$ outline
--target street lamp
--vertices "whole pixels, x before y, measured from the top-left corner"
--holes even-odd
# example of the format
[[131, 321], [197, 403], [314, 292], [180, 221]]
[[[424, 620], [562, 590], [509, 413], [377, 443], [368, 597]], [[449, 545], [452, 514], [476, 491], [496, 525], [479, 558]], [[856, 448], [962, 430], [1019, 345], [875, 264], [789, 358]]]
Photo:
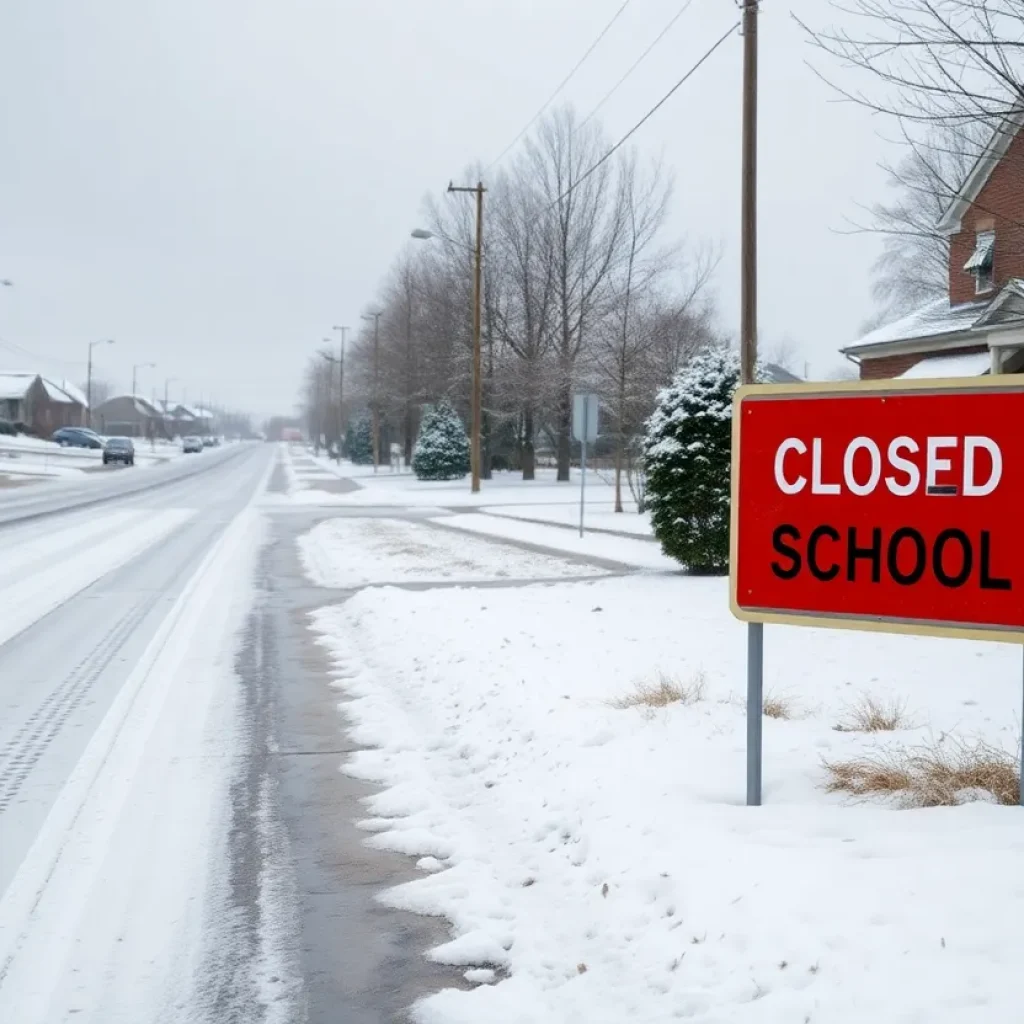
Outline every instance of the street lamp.
[[[476, 198], [476, 231], [473, 274], [472, 347], [471, 432], [470, 438], [471, 492], [476, 493], [480, 491], [481, 461], [482, 396], [481, 361], [482, 250], [483, 220], [483, 200], [485, 189], [481, 181], [475, 186], [457, 187], [450, 183], [447, 189], [448, 193], [473, 193]], [[414, 229], [411, 236], [416, 239], [432, 239], [436, 234], [424, 229]], [[442, 236], [457, 245], [462, 244]]]
[[361, 319], [374, 322], [373, 373], [373, 389], [371, 407], [371, 418], [374, 471], [376, 474], [379, 464], [380, 425], [379, 416], [379, 393], [378, 389], [379, 373], [379, 323], [382, 312], [378, 311], [367, 314], [362, 314]]
[[139, 369], [154, 368], [158, 365], [153, 362], [147, 362], [149, 363], [138, 364], [134, 364], [132, 368], [132, 396], [136, 396], [137, 380], [137, 372]]
[[88, 424], [91, 429], [93, 425], [92, 392], [92, 370], [93, 348], [97, 345], [114, 343], [114, 339], [102, 339], [88, 343], [87, 378], [87, 386]]
[[350, 327], [335, 325], [331, 329], [340, 333], [339, 375], [339, 403], [338, 407], [339, 427], [339, 450], [343, 441], [344, 429], [344, 373], [345, 351], [346, 334]]

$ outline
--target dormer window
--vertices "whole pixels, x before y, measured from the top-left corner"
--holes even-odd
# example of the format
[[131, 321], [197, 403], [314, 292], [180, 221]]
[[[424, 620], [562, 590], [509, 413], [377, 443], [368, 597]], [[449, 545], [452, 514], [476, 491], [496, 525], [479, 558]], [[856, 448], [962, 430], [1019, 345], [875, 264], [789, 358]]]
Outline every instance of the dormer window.
[[992, 291], [994, 284], [994, 276], [993, 272], [994, 256], [995, 234], [993, 230], [979, 231], [976, 236], [976, 246], [971, 256], [964, 266], [964, 270], [975, 275], [975, 292], [980, 295]]

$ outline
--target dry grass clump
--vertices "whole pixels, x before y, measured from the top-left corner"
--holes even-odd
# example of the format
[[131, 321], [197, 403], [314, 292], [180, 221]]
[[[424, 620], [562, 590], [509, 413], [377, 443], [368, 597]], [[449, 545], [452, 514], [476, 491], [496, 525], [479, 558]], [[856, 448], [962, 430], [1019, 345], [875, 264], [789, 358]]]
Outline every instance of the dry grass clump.
[[652, 682], [641, 681], [636, 684], [632, 692], [608, 702], [610, 706], [617, 709], [642, 708], [661, 708], [676, 704], [689, 706], [705, 699], [706, 691], [706, 680], [703, 673], [698, 673], [687, 685], [664, 673], [659, 672], [656, 681]]
[[795, 709], [794, 701], [787, 695], [770, 692], [764, 696], [763, 705], [763, 715], [775, 719], [787, 720], [794, 717]]
[[1003, 805], [1017, 805], [1020, 797], [1019, 767], [1016, 755], [984, 741], [969, 741], [947, 738], [942, 741], [914, 748], [885, 750], [847, 761], [823, 763], [828, 776], [825, 786], [827, 792], [843, 792], [858, 796], [877, 794], [894, 798], [903, 807], [954, 806], [975, 799], [991, 799]]
[[834, 727], [837, 732], [870, 732], [891, 731], [914, 727], [907, 713], [906, 701], [894, 698], [888, 701], [878, 700], [869, 695], [864, 695], [845, 710], [844, 717]]

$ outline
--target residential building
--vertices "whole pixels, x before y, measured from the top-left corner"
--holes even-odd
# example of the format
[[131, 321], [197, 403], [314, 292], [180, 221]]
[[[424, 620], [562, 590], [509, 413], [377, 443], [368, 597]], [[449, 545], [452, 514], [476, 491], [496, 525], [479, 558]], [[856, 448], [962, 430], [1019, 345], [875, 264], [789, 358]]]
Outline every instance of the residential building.
[[949, 238], [948, 294], [864, 336], [842, 353], [859, 365], [861, 379], [977, 376], [995, 370], [1006, 373], [1024, 372], [1024, 132], [1024, 107], [1010, 113], [993, 135], [939, 221], [938, 229]]
[[21, 424], [31, 433], [46, 437], [61, 426], [85, 426], [87, 411], [86, 399], [79, 389], [65, 380], [58, 380], [38, 373], [26, 372], [0, 373], [0, 419]]
[[166, 437], [164, 414], [149, 400], [139, 395], [121, 395], [112, 397], [94, 408], [92, 417], [94, 429], [105, 435], [145, 438]]

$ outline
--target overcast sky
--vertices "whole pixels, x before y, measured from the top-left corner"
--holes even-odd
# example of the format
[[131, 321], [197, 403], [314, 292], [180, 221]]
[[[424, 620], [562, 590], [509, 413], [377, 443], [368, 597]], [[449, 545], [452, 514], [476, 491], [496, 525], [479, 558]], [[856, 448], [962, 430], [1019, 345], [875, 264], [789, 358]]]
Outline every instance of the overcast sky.
[[[170, 376], [172, 397], [207, 398], [262, 415], [293, 409], [305, 358], [335, 324], [354, 324], [419, 218], [422, 200], [475, 160], [492, 161], [516, 135], [618, 8], [619, 0], [12, 0], [0, 6], [0, 271], [16, 285], [0, 291], [0, 369], [40, 369], [84, 380], [87, 341], [112, 336], [117, 344], [97, 350], [97, 374], [127, 390], [133, 363], [158, 362], [140, 373], [140, 392], [161, 391]], [[879, 241], [838, 233], [857, 207], [884, 194], [882, 126], [857, 107], [841, 104], [803, 63], [811, 54], [789, 11], [818, 24], [828, 15], [823, 0], [764, 1], [761, 20], [760, 239], [760, 326], [766, 349], [788, 337], [819, 374], [841, 362], [837, 352], [871, 311], [868, 274]], [[741, 39], [736, 35], [634, 137], [639, 151], [661, 156], [676, 176], [670, 232], [720, 243], [725, 253], [715, 284], [725, 325], [734, 331], [738, 320], [739, 178]], [[733, 0], [694, 0], [669, 35], [601, 111], [611, 139], [625, 133], [738, 15]], [[586, 115], [680, 7], [680, 0], [634, 0], [563, 95]]]

